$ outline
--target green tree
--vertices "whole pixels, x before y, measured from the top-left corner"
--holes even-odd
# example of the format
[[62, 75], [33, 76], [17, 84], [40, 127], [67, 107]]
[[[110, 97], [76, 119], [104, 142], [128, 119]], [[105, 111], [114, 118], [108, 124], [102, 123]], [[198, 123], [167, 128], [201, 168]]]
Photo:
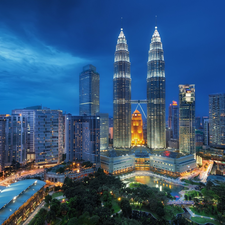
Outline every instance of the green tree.
[[125, 217], [129, 217], [131, 215], [132, 211], [132, 209], [128, 200], [124, 198], [121, 200], [120, 206], [122, 210], [123, 214]]
[[68, 223], [68, 225], [73, 225], [78, 224], [78, 220], [75, 216], [74, 218], [71, 218]]
[[46, 216], [46, 220], [49, 224], [51, 221], [54, 221], [56, 217], [54, 212], [51, 210], [47, 212]]
[[44, 225], [45, 223], [45, 219], [42, 217], [38, 217], [37, 220], [36, 220], [34, 225]]
[[60, 211], [62, 215], [66, 215], [69, 210], [69, 208], [67, 204], [68, 203], [62, 203], [60, 206]]
[[52, 200], [52, 196], [51, 195], [47, 195], [46, 197], [45, 195], [45, 202], [48, 204], [50, 204], [51, 200]]

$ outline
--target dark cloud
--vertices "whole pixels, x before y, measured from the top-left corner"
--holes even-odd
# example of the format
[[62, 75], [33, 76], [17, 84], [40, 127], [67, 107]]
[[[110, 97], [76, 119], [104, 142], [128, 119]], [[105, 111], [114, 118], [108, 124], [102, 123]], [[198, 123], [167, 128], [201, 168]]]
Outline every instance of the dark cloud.
[[222, 0], [216, 4], [211, 1], [198, 2], [194, 1], [174, 1], [124, 0], [112, 1], [98, 0], [94, 1], [88, 0], [29, 0], [0, 0], [0, 82], [2, 101], [1, 113], [8, 113], [14, 108], [38, 104], [42, 104], [48, 107], [61, 109], [73, 113], [78, 113], [78, 85], [79, 75], [84, 65], [91, 63], [96, 66], [100, 76], [100, 107], [102, 112], [107, 112], [112, 115], [112, 92], [113, 64], [115, 47], [121, 24], [121, 15], [123, 19], [123, 25], [130, 53], [132, 84], [132, 99], [146, 99], [146, 80], [148, 51], [155, 24], [155, 15], [157, 15], [158, 29], [162, 39], [165, 54], [166, 72], [166, 101], [167, 107], [172, 100], [178, 100], [178, 85], [185, 83], [196, 83], [196, 115], [208, 115], [208, 94], [218, 92], [224, 92], [224, 84], [223, 67], [225, 47], [224, 40], [225, 32], [223, 28], [223, 23], [225, 16], [223, 11], [225, 4]]

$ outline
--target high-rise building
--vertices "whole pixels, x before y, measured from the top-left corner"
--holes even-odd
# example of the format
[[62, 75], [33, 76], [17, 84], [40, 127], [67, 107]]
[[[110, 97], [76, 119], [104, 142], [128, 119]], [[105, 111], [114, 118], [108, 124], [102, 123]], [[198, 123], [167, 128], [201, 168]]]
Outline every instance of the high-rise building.
[[4, 169], [5, 165], [5, 132], [6, 120], [4, 119], [0, 119], [0, 171], [1, 173]]
[[208, 121], [209, 119], [209, 117], [207, 116], [203, 116], [202, 119], [202, 127], [204, 131], [204, 128], [205, 120]]
[[143, 129], [143, 122], [141, 113], [137, 110], [135, 110], [132, 115], [131, 128], [131, 145], [133, 146], [142, 145], [144, 144]]
[[22, 116], [26, 118], [27, 131], [26, 142], [27, 154], [27, 158], [28, 160], [32, 160], [35, 159], [35, 155], [34, 140], [34, 127], [35, 111], [39, 109], [42, 109], [42, 106], [33, 106], [31, 107], [27, 107], [23, 109], [18, 109], [12, 110], [12, 114], [19, 114], [24, 115]]
[[203, 128], [204, 128], [203, 133], [204, 131], [204, 140], [203, 144], [208, 146], [209, 144], [209, 119], [204, 119]]
[[195, 120], [195, 129], [202, 129], [201, 117], [196, 117]]
[[188, 154], [193, 154], [196, 152], [195, 145], [195, 86], [196, 85], [193, 84], [189, 85], [179, 85], [179, 149], [181, 153]]
[[63, 147], [63, 118], [62, 111], [60, 110], [53, 110], [46, 108], [43, 109], [35, 111], [34, 134], [35, 161], [40, 164], [45, 163], [59, 163], [62, 161]]
[[162, 45], [161, 38], [157, 29], [156, 26], [151, 40], [149, 54], [148, 58], [147, 87], [147, 146], [153, 149], [162, 148], [166, 148], [166, 136], [165, 113], [165, 69], [164, 54]]
[[73, 162], [77, 160], [83, 160], [92, 162], [96, 167], [100, 167], [100, 120], [99, 116], [73, 116], [70, 114], [65, 114], [65, 142], [66, 162]]
[[100, 118], [100, 150], [106, 150], [108, 149], [109, 141], [109, 117], [107, 113], [101, 113], [99, 114]]
[[5, 133], [6, 140], [5, 141], [5, 165], [9, 167], [14, 159], [17, 162], [22, 163], [26, 162], [27, 156], [27, 125], [26, 118], [21, 114], [13, 114], [11, 115], [7, 114], [5, 115], [1, 115], [0, 118], [4, 119], [6, 120]]
[[178, 139], [179, 137], [179, 114], [178, 105], [176, 101], [173, 101], [171, 105], [170, 103], [169, 110], [169, 126], [168, 126], [171, 130], [172, 128], [172, 138], [174, 139]]
[[63, 116], [61, 110], [53, 110], [46, 108], [42, 109], [42, 106], [35, 106], [33, 107], [28, 107], [24, 109], [20, 109], [12, 110], [12, 115], [19, 114], [21, 118], [25, 118], [27, 128], [26, 129], [26, 133], [27, 159], [31, 160], [35, 159], [35, 162], [40, 164], [45, 163], [57, 163], [62, 160], [63, 148]]
[[96, 67], [92, 66], [94, 65], [89, 64], [89, 65], [83, 67], [83, 72], [80, 73], [79, 80], [79, 115], [95, 115], [99, 113], [99, 82], [100, 78], [98, 73], [96, 71]]
[[210, 146], [215, 146], [225, 147], [225, 94], [211, 94], [213, 95], [209, 95], [209, 141]]
[[122, 27], [117, 41], [114, 61], [114, 65], [113, 88], [113, 123], [114, 121], [113, 130], [113, 146], [116, 148], [130, 148], [131, 144], [131, 86], [130, 62], [128, 47], [126, 39]]

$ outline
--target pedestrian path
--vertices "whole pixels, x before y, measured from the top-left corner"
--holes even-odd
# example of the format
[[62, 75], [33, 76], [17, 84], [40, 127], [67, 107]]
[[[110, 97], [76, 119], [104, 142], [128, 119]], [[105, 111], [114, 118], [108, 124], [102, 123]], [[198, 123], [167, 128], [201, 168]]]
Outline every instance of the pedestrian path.
[[185, 207], [185, 208], [191, 216], [192, 217], [199, 217], [207, 219], [216, 220], [214, 218], [210, 217], [209, 217], [198, 215], [192, 212], [190, 208], [189, 207]]
[[190, 201], [180, 200], [169, 200], [168, 204], [171, 205], [173, 204], [178, 205], [193, 205], [194, 203], [194, 201]]

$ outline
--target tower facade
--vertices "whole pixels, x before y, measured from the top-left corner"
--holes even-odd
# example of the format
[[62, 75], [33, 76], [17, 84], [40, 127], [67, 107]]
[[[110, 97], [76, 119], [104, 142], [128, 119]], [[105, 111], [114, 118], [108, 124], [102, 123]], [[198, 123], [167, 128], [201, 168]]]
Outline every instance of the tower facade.
[[225, 94], [211, 94], [213, 95], [209, 95], [209, 145], [212, 146], [223, 146], [224, 148], [225, 144]]
[[169, 128], [172, 129], [172, 138], [174, 139], [178, 139], [179, 137], [179, 116], [178, 105], [176, 101], [173, 101], [171, 105], [170, 103], [169, 110]]
[[179, 149], [181, 153], [188, 154], [193, 154], [196, 152], [195, 145], [195, 85], [191, 84], [192, 85], [179, 85], [179, 137]]
[[131, 101], [130, 103], [131, 97], [131, 86], [130, 63], [128, 47], [127, 42], [122, 27], [117, 41], [114, 62], [114, 66], [113, 89], [113, 144], [114, 148], [130, 148], [131, 144]]
[[132, 115], [131, 128], [131, 136], [132, 140], [131, 142], [132, 146], [142, 145], [144, 144], [143, 131], [143, 122], [141, 113], [137, 110], [136, 109]]
[[82, 71], [79, 77], [79, 114], [82, 115], [86, 114], [87, 115], [95, 115], [99, 113], [99, 79], [100, 81], [99, 75], [96, 71], [96, 67], [92, 66], [94, 65], [89, 64], [89, 65], [83, 67], [83, 73]]
[[165, 115], [165, 69], [164, 54], [162, 45], [161, 38], [157, 29], [155, 26], [155, 30], [151, 40], [147, 66], [148, 66], [147, 79], [147, 146], [153, 149], [162, 148], [166, 148], [166, 138]]

